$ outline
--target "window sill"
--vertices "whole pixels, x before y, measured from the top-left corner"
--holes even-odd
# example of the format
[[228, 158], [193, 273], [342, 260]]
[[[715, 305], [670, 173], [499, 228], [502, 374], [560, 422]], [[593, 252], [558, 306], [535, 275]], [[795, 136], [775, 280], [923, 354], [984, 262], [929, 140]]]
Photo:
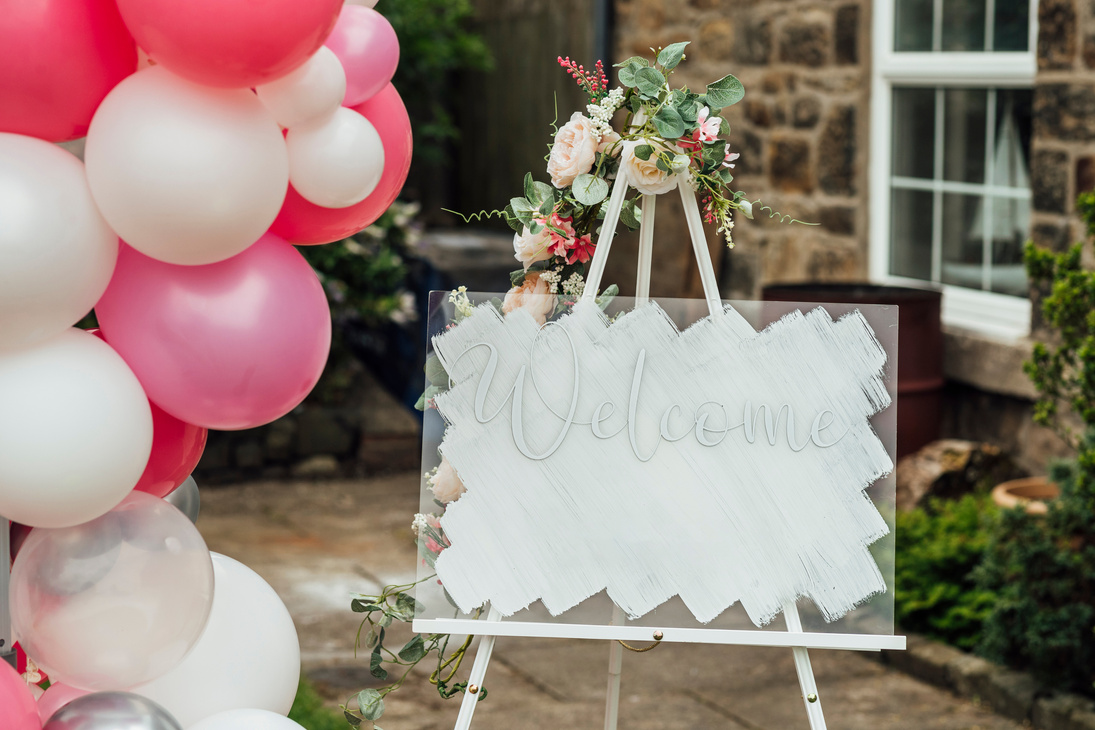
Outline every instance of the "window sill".
[[965, 383], [983, 391], [1031, 400], [1036, 399], [1037, 393], [1022, 369], [1023, 362], [1031, 357], [1032, 340], [1025, 338], [1010, 343], [991, 338], [982, 334], [948, 324], [943, 329], [944, 337], [944, 372], [947, 379]]

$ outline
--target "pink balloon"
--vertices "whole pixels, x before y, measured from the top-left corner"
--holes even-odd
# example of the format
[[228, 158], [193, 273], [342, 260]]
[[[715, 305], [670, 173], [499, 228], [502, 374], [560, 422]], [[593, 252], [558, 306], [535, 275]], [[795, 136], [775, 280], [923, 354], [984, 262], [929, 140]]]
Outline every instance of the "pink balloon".
[[333, 30], [325, 42], [326, 46], [333, 51], [340, 61], [346, 73], [347, 85], [343, 105], [349, 107], [357, 106], [382, 90], [392, 79], [398, 65], [400, 51], [397, 36], [389, 21], [379, 13], [371, 8], [353, 5], [344, 5]]
[[316, 275], [300, 253], [276, 235], [267, 234], [244, 252], [224, 261], [202, 266], [179, 266], [158, 262], [123, 244], [112, 282], [94, 310], [108, 341], [136, 373], [150, 399], [178, 420], [207, 428], [234, 430], [256, 427], [281, 417], [301, 402], [317, 382], [326, 361], [331, 341], [331, 319], [326, 297]]
[[38, 710], [41, 720], [45, 722], [58, 710], [73, 700], [89, 694], [89, 691], [79, 689], [60, 683], [53, 683], [38, 700]]
[[366, 102], [352, 108], [371, 122], [379, 134], [384, 148], [385, 160], [384, 172], [376, 189], [360, 203], [344, 208], [324, 208], [306, 201], [291, 185], [280, 212], [270, 231], [298, 245], [322, 244], [340, 240], [365, 228], [379, 218], [395, 200], [405, 183], [409, 170], [413, 146], [410, 122], [405, 106], [393, 85], [389, 84]]
[[43, 730], [37, 704], [22, 676], [5, 661], [0, 660], [0, 726], [5, 730]]
[[55, 142], [84, 137], [96, 108], [110, 90], [137, 67], [136, 45], [123, 24], [113, 0], [36, 0], [32, 2], [6, 2], [0, 15], [0, 116], [0, 131], [32, 136]]
[[179, 75], [203, 85], [226, 88], [245, 88], [267, 83], [287, 74], [307, 60], [322, 44], [333, 28], [342, 4], [342, 0], [245, 0], [118, 0], [118, 7], [127, 27], [139, 44], [153, 60]]

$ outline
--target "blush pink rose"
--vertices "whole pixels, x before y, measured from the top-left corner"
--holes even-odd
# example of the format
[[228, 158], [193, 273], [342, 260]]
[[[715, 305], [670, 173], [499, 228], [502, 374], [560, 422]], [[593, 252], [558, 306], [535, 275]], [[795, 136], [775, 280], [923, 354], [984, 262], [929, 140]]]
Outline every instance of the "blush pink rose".
[[590, 172], [595, 160], [600, 140], [593, 127], [592, 121], [579, 112], [575, 112], [567, 123], [555, 134], [555, 140], [550, 152], [547, 170], [555, 187], [561, 189], [571, 185], [578, 175]]
[[549, 316], [554, 312], [557, 304], [557, 296], [551, 293], [548, 283], [541, 279], [540, 272], [531, 272], [526, 275], [522, 285], [511, 288], [507, 293], [503, 301], [502, 310], [507, 315], [515, 311], [522, 309], [531, 314], [538, 324], [544, 324]]
[[455, 470], [444, 456], [442, 460], [436, 472], [429, 480], [430, 488], [437, 500], [445, 504], [455, 501], [467, 490]]
[[621, 159], [621, 169], [626, 170], [628, 182], [640, 193], [649, 195], [666, 193], [678, 185], [678, 176], [664, 171], [657, 167], [657, 161], [659, 153], [668, 153], [671, 157], [681, 151], [679, 149], [671, 148], [655, 143], [650, 143], [654, 148], [654, 152], [647, 161], [635, 156], [634, 151], [642, 142], [631, 141], [625, 144]]
[[548, 259], [552, 256], [552, 242], [551, 233], [546, 227], [536, 234], [532, 234], [527, 227], [520, 233], [515, 233], [513, 243], [516, 259], [522, 263], [523, 267], [527, 270], [532, 263]]

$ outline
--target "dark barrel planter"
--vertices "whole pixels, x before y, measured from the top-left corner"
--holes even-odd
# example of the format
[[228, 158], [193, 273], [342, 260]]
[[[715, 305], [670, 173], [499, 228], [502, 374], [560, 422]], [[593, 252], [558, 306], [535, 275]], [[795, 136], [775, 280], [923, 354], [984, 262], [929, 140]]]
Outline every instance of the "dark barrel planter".
[[898, 309], [899, 332], [898, 339], [898, 418], [897, 458], [913, 452], [938, 437], [942, 406], [943, 370], [943, 342], [940, 313], [941, 292], [928, 290], [867, 284], [813, 284], [771, 285], [763, 288], [763, 298], [769, 301], [897, 305]]

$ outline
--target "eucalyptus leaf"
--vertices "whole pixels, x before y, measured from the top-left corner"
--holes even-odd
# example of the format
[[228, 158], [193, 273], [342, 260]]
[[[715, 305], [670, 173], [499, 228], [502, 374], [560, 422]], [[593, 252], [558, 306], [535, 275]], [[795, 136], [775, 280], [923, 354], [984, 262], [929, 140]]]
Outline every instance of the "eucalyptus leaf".
[[416, 662], [426, 655], [426, 651], [423, 639], [421, 635], [416, 635], [398, 652], [398, 656], [405, 662]]
[[625, 63], [620, 69], [617, 75], [621, 85], [625, 87], [635, 87], [637, 82], [636, 77], [636, 73], [645, 66], [635, 63]]
[[348, 724], [353, 727], [358, 727], [362, 724], [363, 720], [359, 717], [353, 714], [347, 710], [344, 710], [344, 717]]
[[[380, 680], [384, 680], [388, 678], [388, 672], [382, 667], [383, 659], [380, 649], [379, 643], [371, 653], [370, 660], [370, 674], [374, 677]], [[360, 708], [364, 711], [364, 707]]]
[[654, 150], [653, 146], [646, 144], [642, 144], [637, 146], [636, 146], [633, 153], [635, 157], [644, 161], [648, 161]]
[[724, 118], [720, 118], [720, 124], [719, 135], [729, 135], [731, 131], [730, 123]]
[[551, 197], [542, 201], [539, 207], [538, 212], [541, 217], [546, 217], [551, 214], [551, 213], [554, 208], [555, 200]]
[[382, 697], [378, 691], [374, 689], [366, 689], [359, 692], [357, 697], [359, 708], [365, 720], [374, 721], [380, 718], [384, 711], [384, 702]]
[[615, 64], [614, 67], [625, 67], [634, 64], [643, 67], [650, 65], [648, 60], [641, 56], [633, 56], [623, 61]]
[[426, 408], [426, 400], [424, 392], [416, 402], [414, 408], [419, 411], [424, 411]]
[[390, 626], [393, 620], [392, 616], [388, 613], [384, 613], [381, 617], [377, 622], [379, 626], [384, 627]]
[[572, 193], [578, 202], [586, 206], [592, 206], [598, 204], [606, 198], [609, 192], [609, 184], [604, 179], [585, 173], [576, 177], [572, 185]]
[[508, 226], [516, 232], [519, 233], [523, 232], [524, 226], [518, 219], [511, 205], [507, 205], [505, 209], [503, 209], [504, 217]]
[[595, 302], [599, 308], [603, 311], [619, 293], [618, 285], [614, 284], [610, 284], [595, 300]]
[[399, 593], [396, 604], [397, 608], [412, 617], [422, 612], [422, 606], [415, 598], [408, 594], [404, 593]]
[[430, 383], [437, 386], [448, 386], [449, 382], [449, 376], [437, 355], [431, 355], [426, 361], [424, 368], [426, 376]]
[[706, 165], [718, 167], [724, 162], [726, 151], [726, 141], [721, 139], [709, 144], [703, 146], [702, 157]]
[[639, 229], [641, 222], [641, 209], [637, 206], [633, 200], [626, 200], [621, 210], [620, 221], [631, 230]]
[[525, 195], [528, 201], [534, 205], [540, 205], [546, 201], [550, 201], [554, 204], [554, 194], [551, 186], [542, 182], [533, 180], [531, 174], [527, 174], [525, 180]]
[[685, 49], [689, 42], [689, 41], [674, 43], [665, 48], [658, 54], [657, 63], [667, 70], [675, 68], [683, 58]]
[[729, 74], [707, 86], [706, 93], [708, 106], [721, 109], [741, 101], [745, 93], [743, 85], [735, 76]]
[[656, 98], [665, 84], [666, 80], [663, 74], [654, 68], [644, 67], [635, 72], [635, 85], [639, 92], [645, 97], [652, 98]]
[[356, 613], [370, 613], [374, 611], [379, 610], [379, 606], [372, 602], [362, 599], [353, 599], [351, 603], [351, 610]]
[[523, 283], [527, 272], [523, 269], [519, 269], [514, 271], [510, 272], [510, 277], [511, 287], [521, 286]]
[[667, 139], [675, 139], [681, 137], [685, 131], [685, 123], [675, 108], [668, 106], [663, 106], [653, 118], [653, 122], [660, 135]]
[[670, 168], [664, 158], [660, 155], [659, 155], [656, 162], [656, 167], [660, 170], [664, 172], [670, 172]]
[[698, 114], [700, 107], [699, 103], [693, 98], [686, 98], [682, 103], [677, 106], [677, 112], [686, 123], [693, 123], [697, 121]]

